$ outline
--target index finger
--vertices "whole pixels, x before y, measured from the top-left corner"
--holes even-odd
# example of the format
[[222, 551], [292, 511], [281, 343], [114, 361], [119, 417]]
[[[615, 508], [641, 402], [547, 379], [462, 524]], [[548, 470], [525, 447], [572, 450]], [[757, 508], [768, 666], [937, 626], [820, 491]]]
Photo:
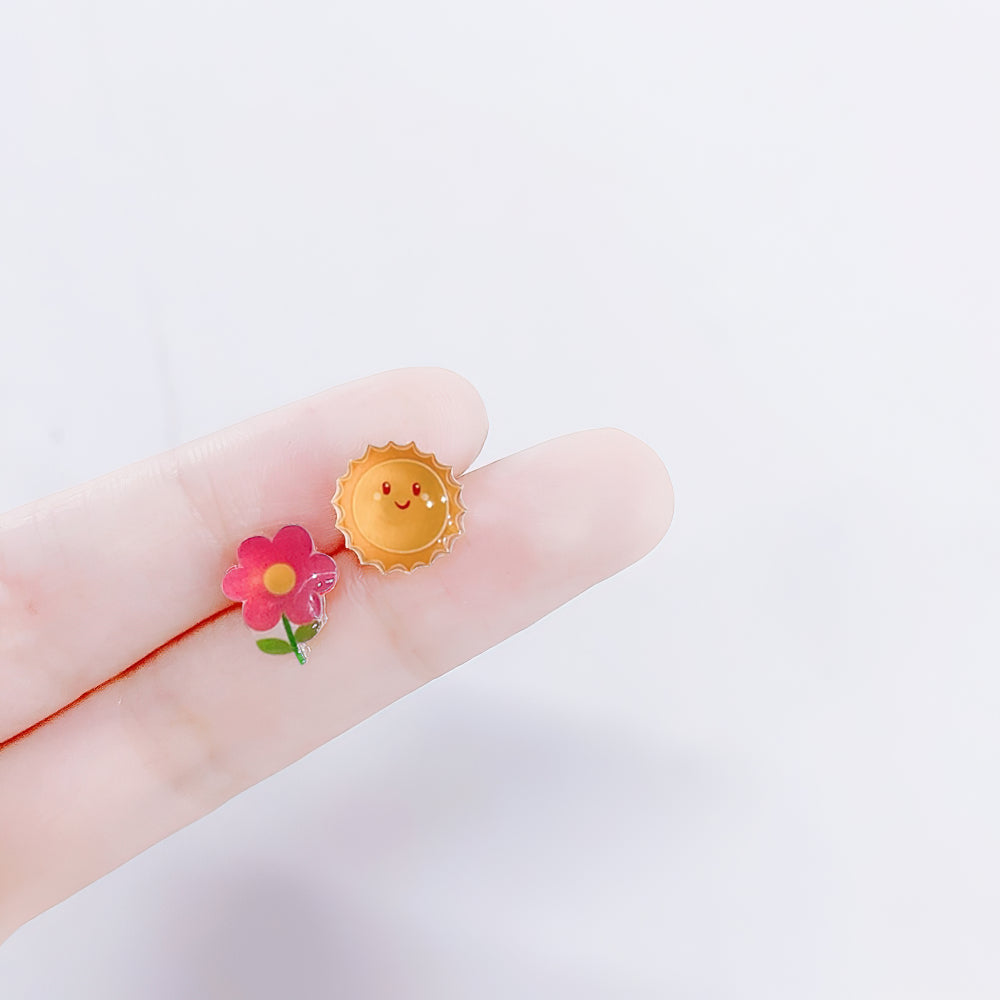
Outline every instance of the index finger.
[[[271, 412], [0, 517], [0, 743], [34, 725], [226, 606], [218, 583], [239, 542], [249, 534], [270, 533], [287, 523], [300, 523], [312, 533], [318, 547], [331, 552], [343, 546], [328, 506], [338, 475], [371, 443], [414, 440], [460, 472], [478, 455], [487, 431], [486, 412], [476, 390], [457, 374], [439, 369], [404, 369], [353, 382]], [[239, 482], [238, 492], [220, 489], [219, 484]]]

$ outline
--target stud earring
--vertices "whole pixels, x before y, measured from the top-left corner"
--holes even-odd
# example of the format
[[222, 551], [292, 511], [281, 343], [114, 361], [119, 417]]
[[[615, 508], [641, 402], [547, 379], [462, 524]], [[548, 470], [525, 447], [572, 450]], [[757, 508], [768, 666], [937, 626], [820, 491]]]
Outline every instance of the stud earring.
[[362, 458], [352, 460], [346, 473], [340, 477], [332, 501], [338, 529], [343, 533], [347, 547], [355, 553], [363, 565], [375, 566], [384, 573], [396, 570], [407, 572], [430, 563], [450, 550], [462, 530], [466, 510], [461, 499], [461, 487], [449, 467], [440, 463], [433, 454], [421, 452], [412, 442], [402, 446], [390, 442], [382, 447], [369, 446]]
[[338, 578], [337, 566], [330, 556], [315, 550], [313, 539], [306, 529], [298, 525], [287, 525], [279, 530], [272, 540], [262, 535], [247, 538], [240, 544], [237, 554], [238, 563], [227, 571], [222, 583], [223, 592], [229, 599], [243, 604], [242, 612], [244, 621], [254, 631], [272, 631], [279, 629], [281, 633], [256, 640], [258, 647], [268, 654], [294, 654], [300, 663], [306, 663], [309, 640], [316, 636], [326, 622], [324, 595], [332, 590]]

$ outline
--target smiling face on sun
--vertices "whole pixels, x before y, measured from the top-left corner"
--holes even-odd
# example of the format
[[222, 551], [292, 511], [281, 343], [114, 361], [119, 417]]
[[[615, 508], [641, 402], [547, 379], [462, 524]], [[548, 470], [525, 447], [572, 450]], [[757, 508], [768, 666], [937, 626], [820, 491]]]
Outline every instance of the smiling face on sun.
[[461, 488], [448, 467], [441, 465], [433, 455], [420, 452], [412, 443], [404, 446], [390, 443], [381, 448], [369, 447], [364, 456], [351, 462], [348, 472], [340, 478], [332, 502], [337, 515], [337, 526], [344, 533], [347, 544], [364, 563], [375, 565], [384, 571], [398, 568], [408, 571], [420, 565], [428, 564], [438, 555], [447, 551], [461, 530], [461, 519], [465, 511], [460, 498]]

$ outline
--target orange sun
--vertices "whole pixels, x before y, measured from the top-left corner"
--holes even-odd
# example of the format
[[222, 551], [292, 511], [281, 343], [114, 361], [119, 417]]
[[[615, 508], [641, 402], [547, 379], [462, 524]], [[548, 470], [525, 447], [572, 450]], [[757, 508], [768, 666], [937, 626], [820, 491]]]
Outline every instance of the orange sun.
[[402, 446], [390, 442], [383, 447], [369, 446], [363, 458], [351, 460], [348, 471], [339, 479], [331, 502], [336, 513], [337, 527], [344, 534], [347, 546], [357, 554], [362, 564], [374, 565], [384, 572], [396, 569], [410, 571], [418, 566], [430, 564], [437, 556], [448, 551], [462, 530], [462, 520], [466, 510], [461, 501], [461, 488], [450, 468], [439, 463], [433, 454], [420, 452], [413, 443]]

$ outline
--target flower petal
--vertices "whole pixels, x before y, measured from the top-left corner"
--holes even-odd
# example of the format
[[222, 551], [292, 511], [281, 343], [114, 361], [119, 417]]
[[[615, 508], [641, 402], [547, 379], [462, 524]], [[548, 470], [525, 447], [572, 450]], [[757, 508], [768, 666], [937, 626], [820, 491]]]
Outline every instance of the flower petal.
[[274, 627], [280, 619], [284, 602], [284, 598], [277, 598], [265, 591], [253, 595], [243, 604], [243, 618], [248, 627], [257, 631], [265, 631]]
[[287, 525], [278, 531], [273, 540], [271, 554], [273, 560], [289, 563], [299, 575], [304, 571], [306, 562], [313, 550], [313, 541], [308, 531], [299, 525]]
[[298, 589], [286, 602], [284, 610], [290, 621], [296, 624], [304, 624], [320, 617], [323, 611], [323, 604], [322, 599], [314, 589], [307, 585]]
[[307, 564], [307, 571], [316, 593], [324, 594], [333, 588], [337, 581], [338, 575], [337, 566], [333, 558], [323, 552], [315, 552], [309, 558]]
[[246, 539], [240, 544], [237, 555], [239, 563], [249, 569], [263, 570], [271, 563], [279, 560], [273, 559], [273, 542], [264, 536], [253, 536]]
[[227, 571], [222, 582], [222, 590], [226, 597], [233, 601], [241, 602], [246, 600], [253, 590], [250, 571], [245, 566], [237, 565]]

